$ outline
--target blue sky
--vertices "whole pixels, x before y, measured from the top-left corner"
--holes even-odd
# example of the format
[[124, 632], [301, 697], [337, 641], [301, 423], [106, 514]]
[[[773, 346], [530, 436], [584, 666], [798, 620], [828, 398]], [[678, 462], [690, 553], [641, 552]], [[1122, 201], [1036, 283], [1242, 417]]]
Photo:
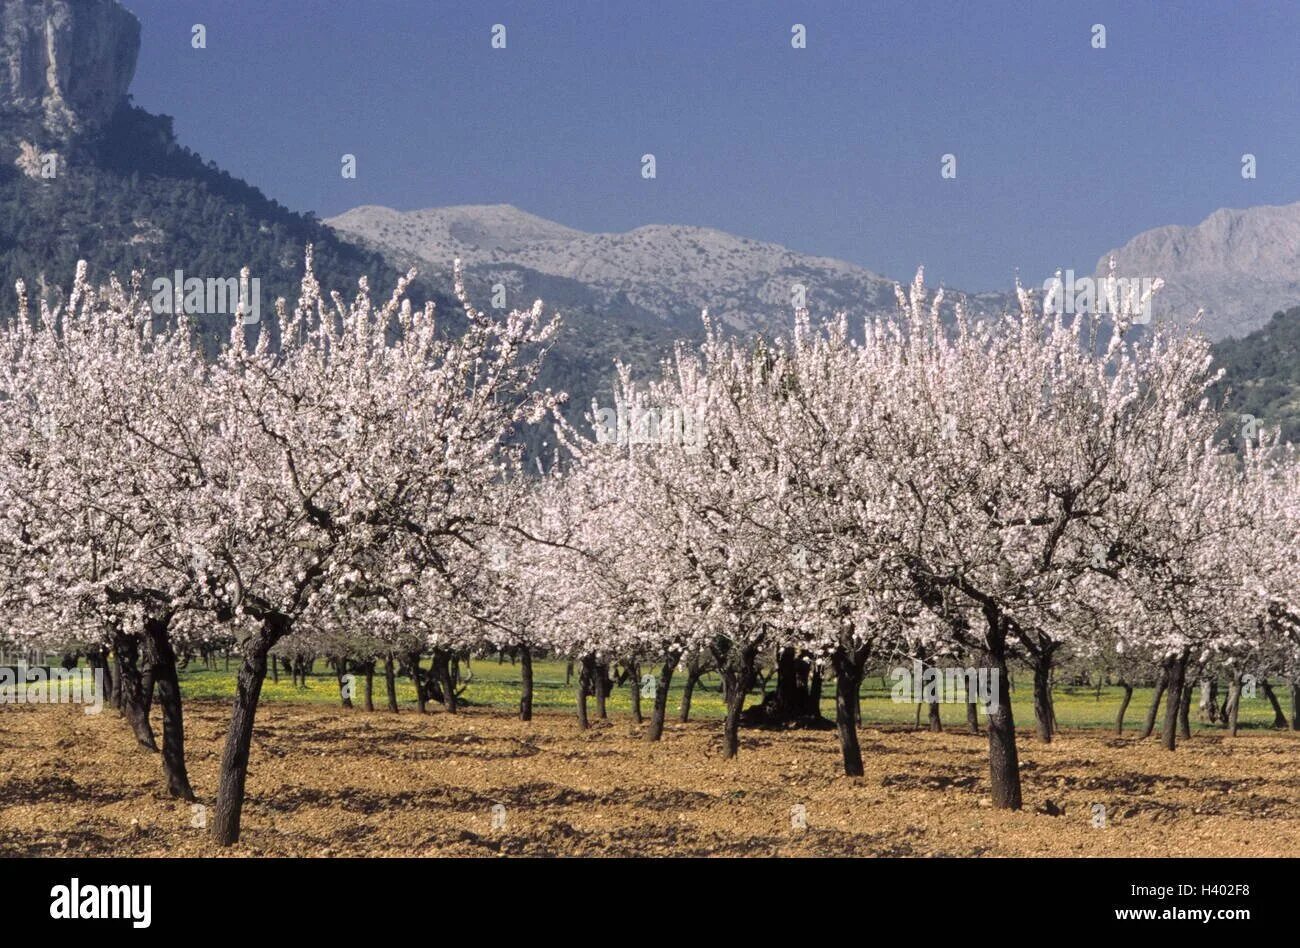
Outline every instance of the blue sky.
[[[138, 106], [174, 116], [181, 141], [293, 208], [328, 216], [363, 203], [409, 209], [463, 203], [508, 203], [583, 230], [614, 231], [657, 222], [708, 226], [852, 261], [897, 279], [924, 263], [930, 280], [967, 290], [1009, 288], [1017, 270], [1037, 284], [1058, 266], [1090, 271], [1100, 254], [1153, 225], [1197, 223], [1216, 208], [1300, 201], [1300, 73], [1296, 56], [1300, 3], [942, 2], [571, 2], [567, 0], [455, 3], [418, 0], [122, 0], [143, 23], [143, 47], [132, 91]], [[1242, 180], [1241, 154], [1257, 156], [1258, 179]], [[191, 25], [207, 26], [207, 50], [191, 48]], [[807, 26], [807, 49], [790, 48], [793, 23]], [[357, 179], [341, 178], [342, 154], [357, 155]], [[957, 156], [957, 179], [940, 178], [943, 154]], [[507, 49], [491, 49], [491, 27], [507, 26]], [[1107, 49], [1090, 47], [1092, 24], [1105, 24]], [[656, 155], [657, 179], [642, 179], [640, 157]]]

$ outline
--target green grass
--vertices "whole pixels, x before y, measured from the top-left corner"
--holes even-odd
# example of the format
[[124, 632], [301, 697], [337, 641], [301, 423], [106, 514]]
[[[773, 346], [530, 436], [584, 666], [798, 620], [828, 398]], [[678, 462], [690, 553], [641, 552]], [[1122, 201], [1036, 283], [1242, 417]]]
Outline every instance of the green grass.
[[[1122, 695], [1118, 687], [1086, 688], [1059, 686], [1053, 692], [1058, 725], [1065, 728], [1112, 728]], [[490, 659], [472, 661], [473, 676], [461, 698], [470, 705], [517, 710], [521, 687], [518, 666]], [[278, 684], [269, 675], [261, 693], [264, 700], [338, 705], [339, 699], [334, 675], [317, 662], [317, 673], [308, 677], [305, 687], [294, 687], [288, 674], [281, 674]], [[565, 662], [537, 660], [534, 664], [534, 710], [571, 713], [574, 709], [574, 687], [565, 683]], [[877, 675], [866, 680], [862, 690], [863, 724], [913, 724], [916, 719], [916, 705], [892, 701], [890, 683]], [[228, 672], [219, 661], [219, 670], [206, 670], [196, 662], [179, 673], [184, 698], [231, 700], [235, 689], [235, 661]], [[724, 714], [720, 678], [709, 674], [697, 686], [692, 702], [692, 719], [720, 719]], [[1244, 728], [1269, 728], [1273, 721], [1273, 711], [1261, 691], [1243, 700], [1238, 722]], [[1028, 673], [1013, 678], [1012, 708], [1018, 726], [1031, 727], [1034, 720]], [[1140, 726], [1151, 700], [1153, 688], [1137, 688], [1126, 716], [1126, 729]], [[630, 683], [616, 688], [609, 700], [609, 712], [615, 716], [630, 714]], [[397, 694], [400, 707], [413, 708], [417, 699], [410, 679], [398, 678]], [[946, 724], [964, 727], [966, 706], [959, 704], [943, 705], [941, 714]], [[669, 716], [676, 719], [686, 676], [678, 674], [670, 690]], [[833, 683], [827, 683], [822, 704], [823, 714], [834, 717]], [[381, 708], [386, 702], [382, 670], [375, 677], [375, 704]], [[1286, 688], [1280, 681], [1275, 689], [1284, 709], [1290, 708]], [[649, 714], [650, 699], [642, 699], [643, 713]], [[1191, 726], [1197, 728], [1196, 709], [1193, 705]], [[748, 701], [755, 704], [762, 698], [757, 692]], [[358, 702], [362, 681], [357, 678]]]

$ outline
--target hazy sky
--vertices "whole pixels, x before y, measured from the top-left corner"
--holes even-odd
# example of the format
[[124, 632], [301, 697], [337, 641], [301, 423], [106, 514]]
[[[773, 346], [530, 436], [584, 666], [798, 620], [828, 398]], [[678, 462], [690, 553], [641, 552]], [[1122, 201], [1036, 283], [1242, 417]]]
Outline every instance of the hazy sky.
[[[656, 222], [708, 226], [848, 260], [897, 278], [925, 263], [930, 280], [967, 290], [1009, 288], [1017, 268], [1035, 284], [1059, 266], [1091, 270], [1100, 254], [1153, 225], [1196, 223], [1217, 208], [1300, 201], [1300, 2], [978, 2], [571, 2], [564, 0], [459, 3], [403, 0], [122, 0], [143, 23], [143, 47], [132, 92], [139, 106], [174, 116], [181, 141], [293, 208], [328, 216], [364, 203], [407, 209], [466, 203], [508, 203], [583, 230], [614, 231]], [[1242, 153], [1257, 156], [1258, 179], [1242, 180]], [[342, 154], [357, 155], [357, 179], [340, 176]], [[207, 50], [191, 48], [191, 26], [207, 26]], [[939, 176], [944, 153], [957, 156], [957, 179]], [[790, 47], [794, 23], [807, 26], [807, 49]], [[657, 179], [642, 179], [640, 158], [655, 154]], [[491, 49], [491, 29], [506, 25], [507, 49]], [[1106, 26], [1106, 50], [1090, 46], [1095, 22]]]

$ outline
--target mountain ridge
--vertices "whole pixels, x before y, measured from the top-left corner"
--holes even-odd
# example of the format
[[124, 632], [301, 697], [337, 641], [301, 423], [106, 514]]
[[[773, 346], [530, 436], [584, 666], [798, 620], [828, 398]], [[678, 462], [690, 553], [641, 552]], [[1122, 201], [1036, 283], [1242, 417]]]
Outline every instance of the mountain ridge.
[[[590, 233], [550, 221], [509, 204], [453, 206], [402, 211], [376, 205], [362, 206], [324, 220], [339, 232], [392, 258], [445, 270], [453, 258], [460, 258], [468, 274], [489, 286], [511, 266], [548, 277], [577, 281], [591, 291], [585, 304], [596, 309], [629, 307], [651, 314], [673, 329], [695, 331], [703, 307], [723, 323], [738, 331], [788, 332], [797, 287], [802, 285], [808, 308], [815, 318], [829, 318], [839, 312], [860, 315], [889, 312], [895, 308], [894, 280], [847, 261], [801, 253], [787, 247], [711, 228], [676, 224], [648, 224], [623, 232]], [[964, 294], [976, 312], [994, 312], [1011, 303], [1011, 293]], [[949, 291], [949, 308], [960, 294]]]
[[1217, 209], [1196, 225], [1166, 225], [1138, 233], [1121, 247], [1103, 254], [1097, 263], [1097, 276], [1107, 273], [1112, 256], [1122, 277], [1161, 277], [1166, 285], [1154, 299], [1153, 318], [1186, 320], [1198, 310], [1204, 310], [1203, 329], [1212, 340], [1243, 336], [1265, 325], [1273, 313], [1293, 307], [1300, 299], [1300, 202], [1289, 204]]

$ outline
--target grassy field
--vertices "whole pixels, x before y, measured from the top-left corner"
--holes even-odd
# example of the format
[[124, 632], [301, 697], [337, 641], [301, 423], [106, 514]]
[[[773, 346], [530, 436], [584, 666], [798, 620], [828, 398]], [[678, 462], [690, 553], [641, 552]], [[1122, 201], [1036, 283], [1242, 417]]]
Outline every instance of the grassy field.
[[[1118, 688], [1075, 688], [1066, 686], [1055, 688], [1054, 699], [1058, 724], [1066, 728], [1112, 728], [1123, 691]], [[518, 666], [492, 659], [472, 661], [473, 677], [461, 699], [470, 706], [509, 709], [518, 707], [520, 686]], [[317, 662], [317, 674], [308, 677], [306, 688], [295, 687], [283, 672], [277, 684], [269, 676], [262, 693], [263, 700], [328, 704], [339, 703], [334, 675]], [[916, 705], [893, 702], [888, 682], [878, 675], [864, 682], [862, 706], [863, 724], [907, 724], [916, 721]], [[575, 699], [573, 686], [565, 684], [566, 663], [540, 660], [534, 664], [534, 706], [536, 710], [572, 711]], [[236, 664], [232, 661], [231, 669], [207, 670], [195, 662], [181, 672], [181, 686], [184, 697], [226, 699], [233, 697]], [[721, 718], [724, 710], [718, 676], [705, 676], [692, 698], [692, 717], [699, 719]], [[1239, 719], [1242, 728], [1270, 728], [1274, 715], [1261, 691], [1243, 701]], [[1018, 726], [1032, 726], [1033, 710], [1028, 674], [1013, 682], [1012, 705]], [[1153, 695], [1150, 687], [1136, 689], [1126, 717], [1126, 728], [1140, 725]], [[608, 703], [611, 715], [630, 714], [629, 684], [616, 688]], [[416, 699], [413, 685], [408, 678], [397, 679], [399, 706], [414, 709]], [[965, 705], [945, 705], [941, 710], [944, 722], [964, 726]], [[673, 682], [669, 705], [670, 716], [676, 718], [685, 677], [680, 674]], [[834, 718], [833, 685], [827, 685], [822, 705], [824, 715]], [[375, 678], [375, 702], [378, 707], [385, 701], [382, 672]], [[1275, 689], [1285, 711], [1290, 708], [1287, 690], [1280, 681]], [[1201, 726], [1192, 707], [1192, 727]], [[755, 692], [749, 703], [757, 703], [762, 697]], [[648, 714], [650, 701], [643, 699], [643, 711]]]

